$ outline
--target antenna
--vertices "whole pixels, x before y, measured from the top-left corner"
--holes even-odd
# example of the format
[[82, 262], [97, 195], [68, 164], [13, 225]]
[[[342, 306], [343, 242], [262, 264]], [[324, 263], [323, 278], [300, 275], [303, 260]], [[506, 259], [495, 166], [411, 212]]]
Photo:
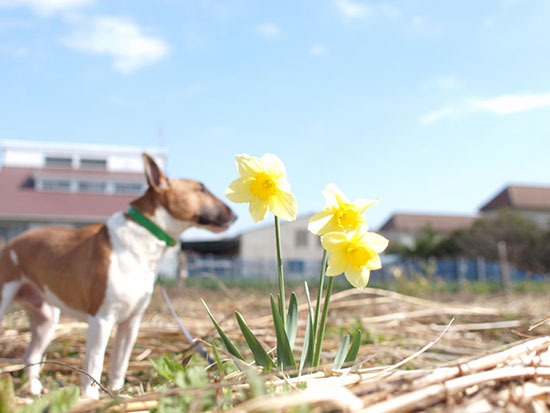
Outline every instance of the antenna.
[[157, 132], [158, 142], [158, 146], [160, 147], [164, 147], [165, 143], [164, 140], [165, 136], [165, 132], [163, 126], [158, 126]]
[[[159, 125], [157, 129], [158, 149], [163, 149], [165, 146], [165, 131], [162, 125]], [[167, 156], [165, 156], [163, 160], [164, 162], [164, 168], [163, 168], [166, 172], [167, 168]]]

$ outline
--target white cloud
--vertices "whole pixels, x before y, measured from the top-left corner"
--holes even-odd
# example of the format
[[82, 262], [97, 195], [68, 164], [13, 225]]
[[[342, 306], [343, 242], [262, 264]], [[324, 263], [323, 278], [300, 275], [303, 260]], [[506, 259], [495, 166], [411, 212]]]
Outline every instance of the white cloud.
[[369, 4], [365, 1], [349, 0], [334, 0], [335, 6], [341, 16], [347, 19], [361, 19], [373, 16], [381, 16], [396, 19], [402, 17], [402, 12], [400, 9], [385, 3], [381, 3], [374, 5]]
[[413, 26], [418, 27], [419, 27], [425, 24], [426, 22], [426, 18], [423, 16], [413, 16], [411, 21], [412, 21]]
[[460, 88], [460, 81], [456, 77], [448, 75], [443, 76], [438, 76], [420, 85], [420, 89], [423, 91], [428, 91], [449, 92]]
[[258, 25], [254, 28], [257, 33], [266, 38], [272, 39], [280, 37], [282, 35], [282, 31], [277, 25], [270, 23], [263, 23]]
[[367, 4], [351, 0], [336, 0], [336, 6], [338, 10], [343, 17], [353, 19], [362, 18], [368, 16], [372, 11], [370, 7]]
[[472, 101], [472, 108], [477, 111], [485, 111], [497, 114], [506, 114], [523, 112], [538, 108], [546, 107], [550, 107], [550, 94], [532, 95], [504, 95], [499, 97], [488, 99], [476, 99]]
[[323, 56], [327, 53], [327, 49], [325, 45], [321, 43], [319, 43], [312, 46], [309, 51], [309, 54], [313, 56]]
[[550, 107], [550, 93], [546, 94], [503, 95], [498, 97], [482, 99], [483, 98], [475, 98], [464, 100], [453, 105], [447, 106], [437, 110], [429, 112], [419, 118], [419, 122], [423, 124], [431, 124], [447, 118], [454, 118], [468, 115], [474, 113], [490, 113], [498, 115], [506, 115], [524, 112], [540, 108], [546, 108]]
[[205, 92], [206, 88], [206, 86], [202, 84], [198, 83], [194, 83], [189, 85], [184, 89], [184, 92], [183, 92], [186, 97], [191, 97], [199, 95]]
[[430, 124], [435, 123], [442, 119], [452, 117], [457, 115], [457, 109], [451, 106], [449, 106], [430, 112], [420, 117], [420, 123], [425, 124]]
[[0, 7], [10, 8], [15, 7], [29, 7], [36, 13], [42, 15], [49, 15], [58, 12], [71, 11], [94, 2], [94, 0], [0, 0]]
[[111, 56], [113, 60], [113, 65], [116, 70], [122, 73], [130, 73], [144, 66], [152, 64], [167, 56], [169, 52], [169, 47], [162, 39], [144, 34], [141, 28], [131, 20], [114, 17], [99, 17], [94, 19], [84, 28], [76, 32], [64, 41], [67, 46], [75, 49], [94, 54]]

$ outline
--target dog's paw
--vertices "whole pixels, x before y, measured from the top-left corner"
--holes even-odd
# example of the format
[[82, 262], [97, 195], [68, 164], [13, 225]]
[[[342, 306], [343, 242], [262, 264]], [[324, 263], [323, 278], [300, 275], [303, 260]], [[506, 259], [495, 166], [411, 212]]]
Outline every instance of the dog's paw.
[[42, 394], [43, 387], [39, 379], [31, 379], [29, 383], [29, 392], [34, 396], [38, 396]]
[[89, 398], [94, 400], [98, 400], [99, 398], [99, 387], [96, 385], [87, 385], [83, 390], [83, 395]]

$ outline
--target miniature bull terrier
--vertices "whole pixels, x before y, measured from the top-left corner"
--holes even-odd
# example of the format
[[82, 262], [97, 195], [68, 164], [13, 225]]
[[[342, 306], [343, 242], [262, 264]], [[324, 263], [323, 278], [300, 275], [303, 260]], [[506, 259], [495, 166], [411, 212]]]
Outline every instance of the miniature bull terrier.
[[[0, 253], [0, 321], [14, 300], [21, 303], [29, 318], [31, 339], [24, 356], [30, 393], [37, 395], [43, 391], [39, 378], [40, 364], [45, 350], [52, 338], [61, 310], [74, 317], [87, 321], [89, 325], [84, 364], [84, 370], [99, 383], [101, 378], [105, 352], [112, 328], [116, 325], [109, 375], [110, 388], [116, 391], [122, 388], [132, 349], [136, 340], [141, 319], [153, 293], [156, 269], [165, 252], [188, 227], [199, 227], [215, 232], [225, 231], [236, 218], [230, 208], [208, 191], [202, 183], [186, 179], [168, 179], [150, 156], [143, 154], [148, 189], [142, 196], [131, 202], [127, 212], [117, 212], [103, 224], [92, 225], [79, 229], [59, 227], [46, 227], [26, 232], [10, 240]], [[83, 394], [93, 398], [99, 398], [99, 388], [88, 375], [81, 376]]]

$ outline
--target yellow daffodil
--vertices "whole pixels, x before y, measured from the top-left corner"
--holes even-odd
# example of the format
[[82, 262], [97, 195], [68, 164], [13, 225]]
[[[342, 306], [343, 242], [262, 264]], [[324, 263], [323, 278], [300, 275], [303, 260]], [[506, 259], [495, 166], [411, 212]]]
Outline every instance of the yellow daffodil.
[[290, 185], [286, 178], [286, 171], [283, 163], [276, 155], [266, 154], [260, 158], [244, 154], [235, 156], [238, 171], [241, 176], [230, 184], [226, 191], [227, 199], [239, 203], [250, 203], [249, 211], [254, 221], [258, 222], [262, 221], [270, 209], [277, 217], [291, 222], [296, 219], [297, 210], [295, 197], [290, 191]]
[[341, 231], [354, 231], [359, 229], [364, 225], [365, 221], [363, 214], [367, 208], [377, 203], [379, 200], [373, 200], [358, 199], [353, 203], [349, 202], [347, 198], [337, 186], [333, 184], [329, 184], [323, 192], [326, 199], [326, 205], [324, 210], [315, 214], [309, 219], [308, 230], [317, 235], [322, 235], [330, 232]]
[[336, 276], [344, 273], [348, 281], [354, 286], [361, 289], [367, 286], [370, 276], [370, 271], [380, 269], [382, 265], [378, 254], [385, 250], [388, 244], [388, 240], [380, 235], [362, 230], [358, 230], [350, 233], [338, 232], [327, 233], [321, 237], [322, 246], [327, 252], [331, 254], [328, 260], [328, 267], [326, 271], [326, 276]]

